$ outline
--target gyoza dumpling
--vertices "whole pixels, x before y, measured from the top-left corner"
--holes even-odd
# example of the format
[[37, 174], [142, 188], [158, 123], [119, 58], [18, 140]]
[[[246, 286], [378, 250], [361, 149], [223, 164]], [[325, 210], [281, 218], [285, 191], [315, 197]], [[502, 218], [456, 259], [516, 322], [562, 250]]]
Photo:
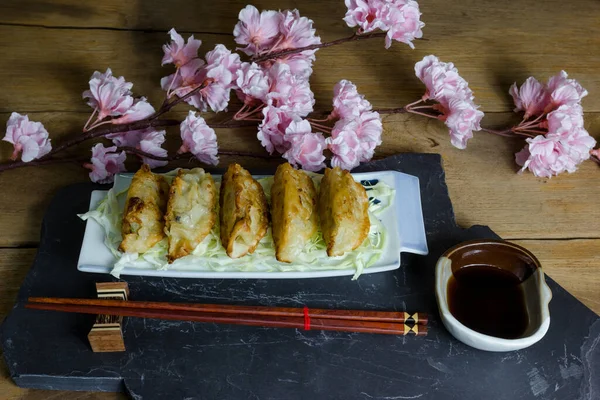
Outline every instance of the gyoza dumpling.
[[259, 242], [267, 232], [268, 224], [268, 209], [266, 198], [262, 187], [257, 181], [253, 179], [250, 173], [237, 164], [231, 164], [222, 179], [220, 190], [220, 231], [221, 241], [229, 257], [238, 258], [254, 251]]
[[348, 171], [336, 167], [332, 169], [326, 169], [321, 182], [318, 201], [319, 214], [322, 233], [327, 246], [327, 255], [332, 256], [339, 256], [360, 246], [367, 236], [370, 229], [370, 223], [368, 213], [368, 197], [364, 188], [360, 183], [356, 182]]
[[165, 232], [169, 241], [168, 261], [172, 262], [191, 253], [204, 239], [210, 232], [216, 221], [216, 215], [217, 193], [215, 184], [212, 176], [201, 168], [195, 168], [191, 170], [179, 170], [171, 185], [165, 220]]
[[144, 253], [165, 237], [164, 228], [164, 213], [168, 196], [169, 186], [164, 177], [152, 173], [148, 165], [144, 164], [134, 175], [128, 191], [122, 223], [122, 233], [123, 239], [119, 247], [120, 251], [131, 253]]
[[271, 209], [273, 238], [275, 243], [276, 255], [277, 260], [284, 262], [292, 262], [303, 249], [309, 240], [316, 234], [318, 223], [316, 201], [317, 194], [312, 180], [305, 172], [294, 169], [288, 162], [279, 166], [274, 176], [274, 180], [271, 190]]

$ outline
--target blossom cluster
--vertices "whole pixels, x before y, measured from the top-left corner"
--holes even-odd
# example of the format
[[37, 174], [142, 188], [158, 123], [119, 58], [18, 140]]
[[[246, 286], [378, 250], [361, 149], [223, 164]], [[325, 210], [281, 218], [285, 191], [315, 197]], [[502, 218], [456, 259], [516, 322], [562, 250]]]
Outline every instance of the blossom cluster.
[[[85, 135], [76, 144], [92, 137], [104, 137], [113, 143], [108, 147], [101, 143], [93, 145], [91, 161], [85, 165], [93, 182], [110, 183], [116, 173], [125, 170], [126, 153], [133, 153], [152, 168], [163, 166], [173, 159], [163, 147], [167, 132], [153, 127], [172, 124], [157, 118], [183, 100], [200, 112], [227, 112], [233, 93], [242, 105], [229, 122], [250, 121], [257, 123], [257, 138], [269, 153], [278, 152], [293, 165], [311, 171], [317, 171], [325, 167], [326, 153], [331, 156], [331, 165], [349, 170], [373, 158], [376, 147], [380, 145], [383, 128], [380, 115], [350, 81], [342, 80], [335, 85], [333, 92], [333, 110], [322, 119], [311, 118], [315, 102], [309, 81], [316, 52], [319, 48], [353, 40], [358, 36], [385, 37], [385, 47], [389, 48], [394, 40], [405, 43], [414, 48], [413, 41], [422, 36], [419, 6], [415, 0], [344, 0], [348, 10], [344, 19], [348, 26], [358, 28], [354, 36], [325, 43], [317, 36], [311, 19], [301, 16], [298, 10], [259, 10], [250, 4], [240, 11], [233, 32], [234, 39], [248, 58], [244, 60], [220, 43], [200, 58], [199, 50], [203, 42], [191, 36], [186, 40], [173, 29], [168, 32], [171, 41], [163, 46], [162, 66], [172, 64], [176, 71], [161, 79], [161, 88], [166, 91], [166, 100], [157, 113], [145, 97], [135, 97], [132, 92], [133, 84], [122, 77], [115, 77], [109, 67], [104, 73], [95, 71], [83, 96], [93, 111], [83, 129]], [[519, 87], [515, 84], [509, 89], [515, 104], [515, 112], [524, 112], [522, 123], [503, 132], [484, 129], [488, 132], [527, 137], [527, 146], [515, 156], [517, 163], [537, 176], [546, 177], [576, 170], [578, 165], [592, 155], [600, 156], [600, 149], [592, 150], [596, 142], [584, 128], [581, 100], [588, 92], [562, 70], [544, 85], [531, 76]], [[449, 130], [451, 144], [463, 150], [475, 131], [479, 131], [483, 113], [475, 103], [473, 93], [454, 65], [430, 55], [415, 64], [415, 74], [427, 88], [421, 99], [396, 110], [442, 120]], [[3, 140], [13, 144], [12, 159], [27, 163], [37, 159], [52, 161], [56, 152], [67, 147], [63, 145], [53, 151], [48, 132], [41, 123], [28, 120], [28, 116], [11, 113]], [[191, 154], [203, 163], [216, 165], [218, 161], [217, 137], [213, 128], [195, 111], [190, 111], [180, 125], [181, 144], [177, 154]], [[104, 124], [122, 125], [103, 131], [88, 132]]]
[[124, 124], [140, 120], [146, 118], [155, 112], [154, 108], [147, 102], [146, 98], [142, 97], [137, 99], [133, 98], [131, 90], [134, 84], [126, 81], [124, 77], [114, 77], [109, 67], [104, 74], [98, 71], [94, 72], [89, 82], [89, 90], [84, 91], [82, 95], [84, 99], [88, 99], [88, 105], [94, 109], [93, 115], [97, 114], [96, 121], [99, 123], [108, 117], [112, 117], [109, 122], [115, 124]]
[[468, 82], [459, 75], [457, 70], [452, 63], [441, 62], [437, 57], [430, 55], [423, 58], [423, 60], [415, 64], [415, 75], [426, 85], [426, 91], [421, 100], [432, 100], [440, 103], [434, 108], [441, 113], [440, 119], [444, 121], [450, 132], [451, 142], [454, 146], [460, 149], [466, 148], [467, 141], [473, 136], [473, 131], [481, 130], [480, 122], [484, 115], [474, 103], [474, 95], [468, 86]]
[[[316, 35], [312, 19], [300, 16], [298, 10], [287, 10], [283, 11], [265, 10], [260, 12], [253, 5], [248, 5], [239, 12], [239, 22], [235, 25], [233, 33], [235, 41], [242, 46], [239, 50], [254, 58], [287, 50], [305, 47], [322, 43], [320, 37]], [[289, 65], [292, 74], [306, 78], [311, 75], [316, 50], [306, 50], [301, 52], [279, 57], [277, 57], [277, 62]]]
[[385, 47], [389, 48], [394, 40], [407, 44], [412, 48], [414, 48], [412, 41], [422, 37], [422, 29], [425, 24], [420, 21], [420, 12], [418, 3], [413, 0], [344, 0], [348, 10], [344, 19], [349, 27], [358, 27], [360, 34], [373, 32], [378, 29], [387, 32], [385, 40]]
[[516, 154], [516, 163], [522, 167], [521, 171], [528, 169], [535, 175], [539, 177], [550, 177], [566, 171], [570, 173], [575, 171], [580, 163], [590, 157], [590, 152], [597, 143], [584, 128], [583, 110], [580, 102], [588, 93], [575, 79], [568, 79], [568, 75], [564, 70], [550, 78], [546, 84], [542, 84], [533, 77], [529, 77], [519, 88], [515, 82], [509, 92], [513, 97], [515, 105], [515, 112], [524, 111], [524, 121], [521, 125], [525, 132], [535, 132], [540, 129], [546, 129], [547, 133], [538, 135], [527, 139], [527, 144], [521, 151]]
[[369, 161], [373, 156], [375, 147], [381, 144], [382, 122], [379, 113], [372, 111], [372, 106], [363, 96], [359, 94], [355, 85], [351, 81], [343, 80], [334, 86], [333, 109], [331, 116], [338, 119], [333, 128], [331, 137], [326, 140], [329, 149], [333, 154], [331, 164], [349, 170], [357, 166], [361, 162]]

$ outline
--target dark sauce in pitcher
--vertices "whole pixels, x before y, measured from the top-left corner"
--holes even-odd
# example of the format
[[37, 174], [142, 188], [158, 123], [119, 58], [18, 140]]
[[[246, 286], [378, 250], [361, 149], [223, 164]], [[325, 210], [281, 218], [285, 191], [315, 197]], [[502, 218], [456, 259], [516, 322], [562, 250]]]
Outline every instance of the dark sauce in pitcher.
[[454, 271], [448, 283], [447, 290], [449, 309], [453, 316], [466, 326], [478, 332], [491, 336], [509, 339], [521, 337], [527, 328], [529, 320], [523, 291], [520, 285], [521, 281], [515, 274], [503, 269], [487, 265], [470, 265]]

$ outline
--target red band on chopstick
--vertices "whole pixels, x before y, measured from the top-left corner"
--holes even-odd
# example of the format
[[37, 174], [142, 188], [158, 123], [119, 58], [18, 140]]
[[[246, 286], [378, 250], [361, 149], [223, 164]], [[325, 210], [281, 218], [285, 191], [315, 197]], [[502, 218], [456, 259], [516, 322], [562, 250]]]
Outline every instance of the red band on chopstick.
[[310, 330], [310, 321], [309, 310], [307, 306], [304, 306], [303, 310], [304, 314], [304, 330]]

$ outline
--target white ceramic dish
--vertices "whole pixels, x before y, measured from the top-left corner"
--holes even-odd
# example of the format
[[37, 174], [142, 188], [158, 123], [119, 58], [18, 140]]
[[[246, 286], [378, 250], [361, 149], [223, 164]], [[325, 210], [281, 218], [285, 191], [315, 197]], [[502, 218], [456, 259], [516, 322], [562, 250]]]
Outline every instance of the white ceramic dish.
[[[365, 274], [392, 270], [400, 267], [400, 252], [407, 252], [423, 255], [428, 254], [421, 204], [419, 182], [417, 177], [393, 171], [374, 172], [353, 174], [356, 181], [378, 179], [395, 189], [394, 203], [380, 214], [380, 218], [388, 233], [388, 239], [384, 253], [374, 265], [364, 270]], [[248, 272], [244, 271], [201, 271], [169, 269], [165, 270], [132, 268], [125, 267], [120, 275], [135, 275], [186, 278], [235, 278], [239, 279], [254, 278], [269, 279], [325, 277], [351, 275], [355, 273], [355, 269], [307, 271]], [[116, 260], [110, 251], [104, 244], [104, 229], [92, 219], [88, 219], [77, 267], [79, 271], [98, 273], [110, 273]], [[118, 193], [128, 188], [133, 174], [120, 174], [115, 181], [114, 188]], [[105, 198], [107, 191], [92, 191], [90, 210], [95, 209], [100, 201]], [[238, 262], [244, 263], [243, 256]], [[221, 179], [215, 175], [215, 180]]]
[[[481, 350], [499, 352], [511, 351], [526, 348], [541, 340], [549, 329], [550, 322], [549, 303], [552, 297], [551, 291], [547, 284], [540, 264], [536, 257], [526, 249], [514, 244], [499, 240], [477, 240], [462, 243], [445, 252], [439, 259], [436, 265], [435, 277], [436, 287], [436, 297], [442, 321], [447, 330], [458, 340], [470, 346]], [[480, 333], [469, 328], [456, 319], [449, 310], [447, 298], [447, 292], [448, 282], [452, 276], [452, 254], [458, 251], [465, 251], [466, 257], [482, 252], [483, 246], [491, 246], [512, 251], [531, 260], [535, 266], [533, 273], [521, 283], [524, 292], [529, 320], [529, 325], [521, 337], [514, 339], [504, 339]], [[492, 265], [494, 260], [490, 260]]]

